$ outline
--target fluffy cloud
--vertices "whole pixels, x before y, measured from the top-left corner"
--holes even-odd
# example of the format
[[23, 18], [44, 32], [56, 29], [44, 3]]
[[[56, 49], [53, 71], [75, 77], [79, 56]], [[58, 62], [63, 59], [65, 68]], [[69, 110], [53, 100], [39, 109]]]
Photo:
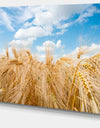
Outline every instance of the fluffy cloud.
[[[51, 24], [55, 25], [60, 24], [58, 23], [62, 20], [70, 19], [69, 18], [73, 16], [71, 15], [78, 14], [79, 14], [89, 7], [91, 5], [62, 5], [64, 6], [58, 5], [60, 6], [56, 5], [54, 6], [41, 6], [41, 12], [37, 12], [35, 15], [35, 19], [33, 20], [33, 24], [38, 25], [44, 25]], [[67, 28], [67, 25], [66, 26]]]
[[[40, 37], [49, 36], [53, 35], [54, 30], [56, 29], [59, 31], [55, 32], [55, 35], [61, 35], [65, 33], [63, 32], [67, 31], [66, 27], [67, 28], [77, 22], [81, 22], [85, 20], [86, 17], [90, 17], [91, 16], [98, 11], [97, 8], [92, 5], [62, 5], [64, 6], [58, 5], [56, 5], [52, 6], [45, 6], [23, 7], [18, 9], [17, 16], [15, 16], [19, 24], [20, 23], [24, 23], [24, 25], [16, 32], [14, 38], [15, 38], [12, 42], [11, 40], [11, 44], [15, 44], [14, 43], [17, 45], [20, 44], [28, 46], [27, 42], [29, 45], [35, 40]], [[79, 14], [80, 15], [78, 19], [74, 22], [75, 21], [69, 22], [67, 22], [68, 19], [72, 18], [75, 14]], [[30, 21], [28, 20], [31, 19]], [[65, 22], [66, 21], [66, 24]]]
[[10, 43], [9, 41], [9, 45], [12, 47], [19, 48], [24, 48], [31, 47], [33, 43], [33, 38], [29, 38], [26, 40], [12, 40]]
[[24, 29], [20, 29], [16, 32], [15, 37], [17, 39], [22, 39], [20, 40], [31, 38], [35, 39], [34, 40], [39, 37], [51, 35], [52, 31], [52, 27], [48, 26], [42, 27], [35, 26], [37, 27], [31, 27]]
[[95, 6], [91, 6], [93, 7], [87, 9], [84, 13], [81, 13], [81, 14], [77, 20], [75, 21], [80, 23], [82, 23], [80, 22], [86, 21], [87, 17], [90, 17], [94, 15], [94, 13], [100, 13], [100, 9], [99, 11]]
[[[85, 46], [81, 47], [81, 51], [85, 52], [86, 50], [86, 53], [81, 56], [81, 60], [83, 58], [88, 58], [96, 54], [100, 53], [100, 44], [96, 44], [94, 43], [90, 46]], [[77, 58], [77, 54], [79, 53], [80, 48], [78, 46], [73, 52], [68, 55], [68, 56], [73, 58]]]
[[19, 7], [17, 10], [17, 16], [15, 16], [15, 20], [16, 18], [19, 23], [23, 23], [27, 21], [32, 18], [32, 20], [35, 16], [35, 14], [41, 12], [42, 8], [42, 6], [29, 6], [25, 7]]
[[[10, 46], [23, 47], [30, 47], [34, 41], [35, 40], [40, 37], [49, 36], [54, 35], [52, 34], [59, 35], [63, 35], [65, 31], [69, 30], [67, 28], [77, 22], [78, 23], [79, 23], [86, 20], [86, 18], [91, 16], [95, 13], [99, 13], [100, 11], [93, 5], [55, 5], [53, 6], [40, 6], [20, 7], [16, 9], [17, 8], [11, 8], [12, 10], [15, 9], [16, 13], [16, 15], [13, 15], [12, 19], [14, 20], [15, 25], [18, 24], [18, 25], [23, 23], [24, 25], [19, 28], [15, 34], [14, 38], [10, 43], [9, 42]], [[4, 11], [0, 9], [0, 23], [1, 23], [5, 24], [8, 29], [12, 31], [15, 29], [12, 26], [11, 20], [7, 13]], [[77, 20], [74, 19], [76, 21], [67, 22], [70, 20], [68, 19], [73, 19], [72, 17], [76, 14], [80, 15], [79, 16]], [[44, 51], [45, 47], [44, 49], [45, 42], [42, 46], [37, 46], [38, 51]], [[52, 42], [51, 44], [52, 44], [54, 48], [57, 48], [57, 43]], [[56, 29], [57, 31], [54, 30]]]
[[27, 21], [32, 18], [34, 19], [33, 22], [34, 24], [41, 25], [48, 24], [49, 21], [49, 24], [55, 23], [55, 19], [56, 21], [58, 20], [62, 20], [67, 19], [73, 15], [75, 14], [79, 14], [85, 10], [92, 5], [61, 5], [63, 6], [59, 5], [55, 5], [51, 6], [52, 5], [47, 6], [48, 5], [44, 6], [38, 6], [22, 7], [16, 9], [18, 10], [17, 14], [20, 14], [15, 18], [19, 20], [17, 21], [23, 22]]
[[33, 25], [42, 26], [48, 25], [52, 26], [53, 25], [60, 29], [69, 27], [69, 25], [70, 23], [63, 24], [62, 21], [66, 20], [72, 17], [73, 16], [75, 15], [73, 14], [79, 14], [83, 12], [88, 8], [92, 6], [90, 5], [62, 5], [64, 6], [59, 5], [56, 5], [52, 6], [44, 6], [32, 7], [34, 8], [30, 7], [29, 9], [29, 7], [25, 9], [24, 14], [20, 17], [24, 17], [20, 19], [26, 21], [30, 18], [33, 18], [33, 20], [30, 24], [30, 22], [26, 22], [24, 26], [28, 26], [27, 27], [33, 24]]
[[61, 42], [62, 44], [61, 40], [58, 40], [56, 44], [54, 42], [47, 40], [49, 41], [45, 41], [42, 45], [43, 46], [37, 46], [38, 53], [39, 52], [44, 52], [47, 47], [48, 47], [50, 51], [52, 51], [56, 48], [59, 49], [57, 48], [62, 48], [62, 46]]
[[[19, 17], [20, 20], [26, 23], [24, 24], [24, 28], [20, 28], [15, 34], [15, 39], [18, 39], [12, 42], [15, 42], [15, 44], [21, 40], [23, 40], [19, 42], [24, 42], [24, 44], [26, 44], [24, 40], [29, 40], [30, 38], [34, 40], [35, 40], [39, 37], [47, 36], [49, 35], [53, 35], [54, 27], [55, 25], [55, 29], [56, 28], [60, 30], [54, 34], [59, 35], [64, 34], [64, 33], [69, 26], [73, 24], [74, 23], [63, 23], [61, 22], [70, 18], [75, 14], [79, 14], [83, 12], [83, 11], [91, 6], [92, 5], [66, 5], [60, 6], [56, 5], [54, 6], [37, 6], [24, 8], [24, 11], [22, 15], [21, 13], [21, 17]], [[29, 23], [28, 20], [32, 18], [33, 20], [30, 22]], [[23, 11], [23, 8], [22, 9]]]
[[[67, 20], [76, 14], [80, 14], [86, 10], [87, 9], [92, 7], [92, 5], [61, 5], [63, 6], [59, 5], [56, 5], [52, 6], [41, 6], [27, 7], [23, 9], [22, 7], [21, 16], [17, 17], [18, 21], [23, 22], [25, 22], [24, 27], [29, 27], [33, 25], [40, 26], [54, 26], [60, 29], [63, 29], [69, 27], [69, 25], [72, 25], [72, 23], [62, 23], [62, 21]], [[30, 22], [28, 22], [29, 19], [34, 19]]]
[[[24, 24], [23, 28], [24, 27], [26, 28], [32, 26], [32, 25], [41, 26], [55, 26], [60, 29], [63, 29], [69, 27], [69, 25], [73, 25], [72, 24], [65, 22], [67, 23], [62, 23], [62, 21], [67, 20], [70, 18], [72, 18], [75, 14], [79, 14], [80, 15], [78, 19], [77, 18], [77, 22], [79, 22], [83, 21], [86, 17], [90, 17], [95, 12], [99, 13], [100, 11], [95, 6], [91, 5], [60, 5], [49, 6], [45, 5], [47, 6], [35, 6], [25, 7], [13, 8], [9, 8], [10, 11], [16, 11], [16, 15], [13, 15], [12, 18], [15, 24], [25, 23]], [[4, 10], [0, 9], [0, 17], [2, 17], [3, 24], [4, 22], [7, 27], [8, 28], [13, 31], [14, 29], [11, 24], [11, 22], [10, 18], [6, 12]], [[29, 23], [30, 18], [31, 20]]]
[[9, 43], [10, 46], [19, 47], [25, 47], [23, 48], [28, 47], [32, 46], [34, 40], [35, 40], [39, 37], [47, 36], [52, 34], [52, 27], [51, 26], [47, 26], [41, 27], [36, 26], [34, 27], [24, 28], [20, 29], [16, 32], [14, 37], [15, 39], [10, 42]]
[[10, 31], [14, 31], [14, 27], [13, 29], [10, 18], [8, 15], [4, 10], [0, 9], [0, 23], [1, 25], [5, 25]]
[[56, 32], [56, 35], [63, 35], [65, 31], [66, 33], [67, 30], [66, 29], [62, 29], [58, 32]]

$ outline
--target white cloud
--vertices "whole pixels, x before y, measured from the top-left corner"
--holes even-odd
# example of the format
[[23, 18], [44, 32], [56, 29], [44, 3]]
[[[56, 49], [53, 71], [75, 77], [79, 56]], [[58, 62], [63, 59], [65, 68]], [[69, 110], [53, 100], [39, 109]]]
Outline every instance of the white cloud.
[[[0, 57], [5, 56], [6, 56], [6, 49], [0, 49]], [[12, 47], [8, 47], [8, 51], [10, 56], [13, 57]]]
[[93, 52], [95, 51], [96, 52], [100, 51], [100, 43], [99, 45], [94, 43], [89, 47], [88, 51], [90, 52], [94, 51]]
[[[24, 22], [26, 23], [24, 24], [24, 28], [20, 28], [15, 34], [15, 39], [20, 40], [27, 40], [31, 38], [34, 40], [35, 40], [39, 37], [47, 36], [49, 35], [53, 35], [54, 27], [55, 25], [55, 27], [60, 30], [54, 34], [59, 35], [64, 34], [66, 28], [73, 24], [71, 23], [62, 23], [63, 20], [66, 20], [73, 16], [75, 14], [79, 14], [92, 5], [66, 5], [60, 6], [56, 5], [54, 6], [41, 6], [27, 7], [21, 10], [21, 16], [18, 18], [20, 22]], [[33, 19], [32, 22], [29, 22], [27, 21], [32, 18]], [[23, 14], [22, 12], [23, 10]], [[18, 42], [17, 40], [16, 42]]]
[[[39, 61], [44, 62], [45, 62], [46, 56], [46, 54], [39, 54], [36, 56]], [[56, 62], [57, 60], [57, 58], [60, 58], [56, 55], [52, 55], [53, 59], [53, 62]]]
[[50, 26], [38, 27], [40, 26], [33, 26], [35, 27], [24, 28], [20, 29], [16, 32], [14, 37], [15, 39], [10, 42], [9, 43], [10, 46], [21, 47], [28, 47], [32, 46], [34, 40], [35, 40], [39, 37], [45, 36], [52, 35], [52, 27]]
[[58, 40], [55, 46], [55, 47], [60, 48], [61, 48], [61, 42], [62, 44], [61, 40]]
[[[70, 18], [75, 14], [79, 14], [83, 12], [88, 8], [92, 6], [93, 5], [59, 5], [49, 6], [45, 5], [47, 6], [41, 6], [27, 7], [21, 11], [21, 16], [18, 17], [18, 18], [20, 22], [24, 22], [26, 21], [26, 23], [24, 25], [24, 27], [29, 27], [33, 25], [45, 27], [43, 26], [49, 26], [53, 27], [54, 26], [58, 29], [63, 29], [67, 28], [74, 23], [67, 23], [68, 22], [64, 23], [61, 22], [65, 20], [68, 20]], [[32, 19], [32, 21], [30, 22], [27, 21], [30, 19]]]
[[80, 23], [87, 20], [87, 17], [90, 17], [94, 15], [94, 13], [100, 13], [100, 9], [99, 11], [95, 6], [93, 6], [89, 8], [84, 12], [82, 13], [81, 14], [77, 20], [75, 21]]
[[12, 40], [10, 43], [9, 41], [9, 45], [12, 47], [19, 48], [24, 48], [31, 47], [33, 43], [33, 38], [29, 38], [26, 40]]
[[[86, 53], [81, 56], [81, 60], [83, 58], [88, 58], [96, 54], [100, 53], [100, 44], [98, 44], [92, 43], [91, 46], [83, 46], [81, 47], [81, 51], [84, 52], [86, 51]], [[66, 56], [68, 56], [73, 58], [77, 58], [77, 54], [78, 54], [80, 49], [78, 46], [73, 52]]]
[[44, 54], [41, 55], [41, 54], [37, 56], [38, 60], [41, 61], [45, 61], [46, 55]]
[[[87, 17], [93, 16], [94, 12], [98, 12], [99, 14], [99, 10], [98, 10], [92, 5], [59, 5], [49, 6], [45, 5], [47, 6], [41, 6], [21, 7], [17, 9], [16, 13], [12, 18], [16, 24], [15, 25], [18, 23], [19, 24], [23, 23], [24, 25], [20, 28], [19, 28], [15, 34], [14, 39], [10, 42], [10, 46], [14, 45], [17, 47], [27, 47], [32, 45], [33, 41], [40, 37], [49, 36], [50, 34], [50, 36], [54, 34], [57, 35], [63, 35], [65, 31], [67, 31], [66, 27], [67, 29], [71, 24], [72, 26], [73, 22], [68, 22], [67, 19], [68, 20], [74, 16], [75, 14], [79, 14], [80, 15], [78, 19], [77, 18], [77, 22], [81, 22], [82, 21]], [[6, 26], [8, 28], [13, 31], [14, 29], [12, 26], [12, 24], [8, 15], [2, 10], [1, 12], [3, 11], [4, 18], [2, 18], [2, 20]], [[41, 48], [43, 52], [43, 50], [44, 48], [40, 46], [40, 50]], [[53, 30], [57, 29], [58, 31], [56, 32]], [[27, 20], [32, 19], [29, 21]], [[1, 17], [0, 19], [1, 21]], [[65, 22], [66, 21], [66, 24]]]
[[36, 27], [31, 27], [24, 29], [20, 29], [16, 32], [15, 37], [17, 39], [21, 39], [21, 40], [29, 38], [33, 38], [34, 40], [39, 37], [51, 35], [52, 30], [53, 29], [47, 26], [43, 27], [39, 27], [35, 26]]
[[48, 11], [44, 12], [42, 12], [36, 13], [35, 18], [33, 21], [33, 24], [38, 25], [44, 26], [45, 25], [51, 25], [52, 23], [53, 21], [54, 23], [54, 18], [52, 13]]
[[31, 26], [32, 24], [33, 23], [26, 22], [23, 27], [26, 28]]
[[41, 12], [41, 6], [30, 6], [26, 7], [22, 7], [18, 9], [18, 15], [14, 17], [18, 20], [19, 23], [23, 23], [27, 21], [32, 18], [34, 18], [36, 13]]
[[[61, 22], [70, 18], [76, 14], [83, 14], [76, 20], [80, 22], [86, 17], [88, 17], [95, 11], [99, 13], [100, 11], [100, 10], [98, 10], [92, 5], [59, 5], [49, 6], [45, 5], [47, 6], [36, 6], [24, 7], [14, 8], [10, 8], [15, 11], [16, 11], [16, 15], [13, 15], [12, 17], [12, 21], [17, 24], [24, 23], [24, 26], [22, 26], [26, 28], [32, 26], [32, 25], [43, 26], [41, 27], [48, 26], [54, 26], [60, 29], [63, 29], [69, 27], [69, 25], [73, 25], [72, 24], [65, 22], [67, 23], [63, 23]], [[8, 28], [13, 31], [14, 29], [11, 24], [11, 22], [10, 18], [6, 12], [0, 9], [0, 15], [4, 15], [0, 17], [2, 17], [3, 21], [7, 27]], [[32, 21], [30, 22], [27, 21], [30, 19], [32, 19]], [[85, 10], [89, 10], [87, 12], [83, 13]]]
[[46, 48], [49, 48], [50, 51], [52, 51], [56, 48], [57, 49], [58, 48], [62, 48], [62, 46], [61, 42], [62, 44], [61, 40], [58, 40], [56, 44], [54, 42], [47, 40], [49, 41], [45, 41], [42, 45], [43, 46], [37, 46], [38, 53], [39, 52], [44, 52]]
[[58, 32], [56, 32], [56, 35], [63, 35], [65, 31], [66, 33], [67, 30], [66, 29], [62, 29]]
[[36, 6], [24, 7], [20, 8], [22, 7], [19, 8], [17, 14], [19, 15], [15, 16], [18, 22], [23, 22], [27, 21], [32, 18], [33, 20], [33, 24], [38, 25], [43, 25], [54, 24], [59, 21], [66, 19], [67, 19], [72, 16], [72, 15], [77, 13], [78, 14], [79, 14], [89, 7], [90, 6], [92, 5], [56, 5], [50, 6], [52, 5], [47, 6], [47, 5], [45, 6]]
[[62, 5], [64, 6], [58, 5], [54, 5], [56, 6], [41, 6], [41, 13], [40, 11], [35, 13], [35, 17], [33, 21], [33, 24], [38, 25], [42, 25], [40, 26], [47, 25], [54, 25], [59, 27], [59, 25], [63, 27], [64, 28], [68, 27], [70, 25], [67, 23], [63, 25], [61, 23], [62, 20], [66, 20], [73, 16], [75, 14], [79, 14], [89, 7], [90, 6], [92, 5]]
[[67, 28], [74, 23], [65, 23], [63, 24], [58, 24], [57, 27], [59, 29], [63, 29]]
[[6, 12], [4, 10], [0, 9], [0, 23], [1, 25], [5, 25], [10, 31], [14, 31], [14, 27], [13, 29], [12, 24], [10, 18]]

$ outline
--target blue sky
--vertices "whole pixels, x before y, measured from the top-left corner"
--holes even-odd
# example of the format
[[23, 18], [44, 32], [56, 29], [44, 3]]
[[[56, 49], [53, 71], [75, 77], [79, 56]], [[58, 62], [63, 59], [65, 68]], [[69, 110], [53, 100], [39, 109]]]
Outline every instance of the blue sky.
[[1, 7], [0, 10], [0, 53], [4, 53], [6, 45], [8, 47], [10, 52], [12, 46], [13, 46], [17, 49], [22, 48], [30, 48], [33, 53], [37, 53], [41, 58], [44, 57], [45, 51], [45, 46], [49, 45], [54, 54], [58, 57], [63, 56], [67, 54], [77, 53], [79, 47], [84, 45], [83, 49], [87, 47], [90, 51], [94, 51], [93, 53], [99, 52], [100, 50], [100, 4], [89, 4], [83, 5], [85, 4], [81, 5], [68, 5], [36, 6], [15, 7]]

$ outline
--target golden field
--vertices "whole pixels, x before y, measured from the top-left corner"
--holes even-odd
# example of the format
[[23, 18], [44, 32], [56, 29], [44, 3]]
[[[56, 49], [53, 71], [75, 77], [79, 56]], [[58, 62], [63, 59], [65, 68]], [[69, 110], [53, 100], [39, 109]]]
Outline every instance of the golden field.
[[56, 61], [57, 62], [52, 61], [54, 60], [48, 49], [46, 49], [46, 55], [45, 62], [42, 62], [38, 60], [35, 56], [32, 56], [30, 52], [26, 50], [22, 50], [18, 52], [13, 47], [12, 51], [13, 50], [14, 57], [10, 57], [9, 54], [8, 50], [6, 50], [6, 55], [0, 57], [0, 101], [3, 102], [7, 102], [12, 103], [29, 105], [45, 107], [52, 108], [76, 111], [94, 113], [100, 113], [100, 54], [97, 54], [87, 59], [80, 59], [81, 55], [85, 53], [81, 51], [77, 54], [77, 59], [73, 59], [69, 57], [63, 57]]

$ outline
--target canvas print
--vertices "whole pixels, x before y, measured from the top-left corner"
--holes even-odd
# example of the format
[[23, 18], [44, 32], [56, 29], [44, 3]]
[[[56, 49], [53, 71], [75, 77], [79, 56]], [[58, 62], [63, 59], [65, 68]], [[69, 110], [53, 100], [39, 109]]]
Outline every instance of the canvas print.
[[100, 4], [79, 4], [77, 5], [45, 5], [31, 6], [9, 7], [0, 7], [0, 101], [4, 102], [28, 105], [44, 107], [58, 109], [69, 110], [82, 112], [95, 113], [100, 114]]

